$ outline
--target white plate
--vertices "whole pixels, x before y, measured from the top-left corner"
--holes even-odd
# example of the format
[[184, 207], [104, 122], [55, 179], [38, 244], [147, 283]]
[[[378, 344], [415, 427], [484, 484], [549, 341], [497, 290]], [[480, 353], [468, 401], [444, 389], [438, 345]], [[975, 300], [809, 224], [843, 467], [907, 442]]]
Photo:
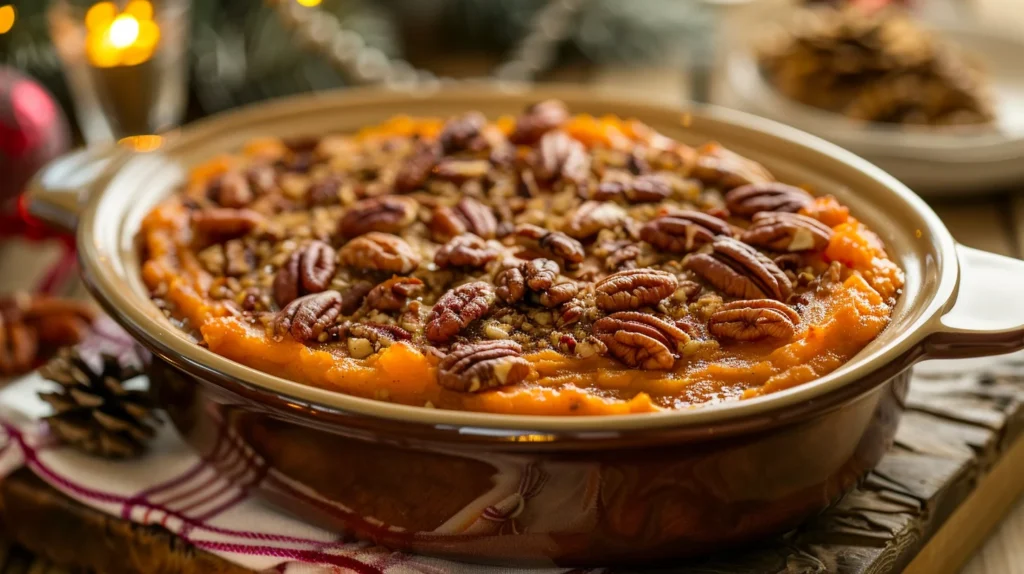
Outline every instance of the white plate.
[[786, 123], [834, 142], [875, 163], [923, 195], [972, 194], [1024, 186], [1024, 42], [989, 31], [961, 29], [935, 29], [943, 42], [949, 42], [983, 63], [991, 84], [997, 114], [996, 129], [970, 130], [920, 127], [911, 129], [881, 124], [859, 124], [840, 115], [804, 105], [781, 94], [768, 83], [760, 72], [752, 46], [739, 47], [728, 57], [724, 104]]

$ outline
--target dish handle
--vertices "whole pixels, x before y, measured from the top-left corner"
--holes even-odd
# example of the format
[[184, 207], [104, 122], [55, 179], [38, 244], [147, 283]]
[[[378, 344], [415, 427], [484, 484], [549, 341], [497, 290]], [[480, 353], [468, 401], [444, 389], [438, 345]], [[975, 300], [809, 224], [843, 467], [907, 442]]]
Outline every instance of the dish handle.
[[957, 245], [960, 274], [959, 290], [953, 307], [939, 319], [936, 330], [926, 338], [924, 347], [927, 358], [963, 358], [1002, 354], [1024, 349], [1024, 261]]
[[31, 180], [25, 193], [29, 214], [63, 231], [72, 232], [76, 229], [78, 217], [91, 190], [104, 178], [108, 175], [119, 161], [130, 155], [130, 151], [120, 145], [79, 148], [53, 160], [42, 168]]

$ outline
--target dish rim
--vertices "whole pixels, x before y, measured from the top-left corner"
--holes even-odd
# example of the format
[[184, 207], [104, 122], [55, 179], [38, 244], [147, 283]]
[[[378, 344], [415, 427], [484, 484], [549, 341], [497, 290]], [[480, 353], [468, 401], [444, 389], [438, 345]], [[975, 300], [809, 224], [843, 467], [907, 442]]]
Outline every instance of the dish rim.
[[[950, 306], [958, 284], [956, 245], [950, 233], [926, 203], [898, 181], [864, 159], [810, 134], [749, 114], [708, 106], [693, 107], [692, 114], [801, 147], [812, 155], [823, 156], [867, 178], [907, 204], [927, 225], [926, 231], [933, 240], [936, 260], [937, 283], [929, 300], [910, 302], [911, 307], [926, 306], [892, 341], [863, 358], [845, 363], [832, 373], [803, 384], [756, 398], [698, 405], [694, 408], [651, 413], [583, 416], [522, 415], [434, 409], [363, 398], [284, 379], [232, 361], [179, 336], [163, 336], [168, 329], [148, 315], [125, 287], [92, 237], [102, 222], [96, 220], [100, 202], [121, 168], [116, 168], [94, 188], [81, 215], [78, 232], [79, 256], [88, 287], [111, 315], [135, 336], [176, 367], [222, 386], [224, 380], [254, 391], [274, 394], [288, 406], [309, 415], [332, 413], [452, 429], [473, 434], [506, 431], [607, 434], [630, 431], [701, 426], [776, 415], [788, 408], [810, 407], [860, 381], [877, 379], [882, 371], [905, 368], [917, 357], [926, 336], [935, 331], [938, 317]], [[181, 146], [242, 125], [296, 113], [371, 105], [382, 100], [406, 104], [427, 99], [512, 98], [584, 100], [596, 105], [682, 114], [685, 110], [654, 103], [642, 103], [594, 93], [583, 87], [552, 85], [529, 88], [489, 84], [466, 84], [415, 95], [376, 88], [352, 88], [339, 92], [301, 95], [243, 107], [196, 122], [175, 133], [171, 144]], [[123, 220], [129, 209], [122, 207], [118, 213]], [[154, 305], [147, 297], [144, 304]]]

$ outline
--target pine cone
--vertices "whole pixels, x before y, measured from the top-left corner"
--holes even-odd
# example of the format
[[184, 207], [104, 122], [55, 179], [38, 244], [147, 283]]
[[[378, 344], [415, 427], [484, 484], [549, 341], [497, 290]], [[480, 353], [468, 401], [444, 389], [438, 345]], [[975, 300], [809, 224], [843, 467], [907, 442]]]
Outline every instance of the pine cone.
[[42, 376], [61, 385], [59, 390], [39, 395], [54, 408], [54, 414], [46, 418], [52, 432], [63, 442], [88, 453], [108, 458], [126, 458], [139, 455], [145, 450], [147, 441], [155, 434], [154, 424], [159, 422], [154, 415], [155, 403], [146, 391], [125, 389], [124, 382], [141, 373], [135, 366], [125, 366], [116, 357], [109, 355], [98, 356], [103, 367], [98, 371], [75, 349], [66, 348], [39, 370]]

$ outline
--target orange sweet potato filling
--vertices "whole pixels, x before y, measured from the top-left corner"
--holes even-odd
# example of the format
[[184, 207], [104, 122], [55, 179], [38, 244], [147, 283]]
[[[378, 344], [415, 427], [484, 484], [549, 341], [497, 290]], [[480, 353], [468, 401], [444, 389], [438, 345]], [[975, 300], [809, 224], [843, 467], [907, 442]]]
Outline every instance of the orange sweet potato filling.
[[[880, 240], [832, 198], [821, 198], [802, 212], [832, 227], [835, 232], [825, 252], [826, 260], [839, 261], [855, 272], [808, 305], [803, 326], [791, 342], [782, 346], [738, 345], [703, 350], [683, 360], [674, 372], [631, 370], [608, 358], [577, 359], [549, 350], [528, 355], [536, 373], [524, 384], [480, 393], [462, 393], [444, 389], [436, 383], [436, 359], [405, 343], [397, 343], [362, 361], [288, 340], [272, 340], [263, 329], [241, 321], [207, 296], [211, 278], [200, 266], [188, 244], [188, 213], [178, 200], [169, 200], [152, 211], [143, 222], [142, 234], [148, 258], [142, 269], [143, 280], [153, 289], [166, 285], [165, 299], [174, 306], [176, 319], [199, 332], [210, 351], [273, 375], [346, 394], [413, 405], [486, 412], [546, 415], [602, 415], [649, 412], [758, 396], [803, 384], [837, 369], [883, 331], [889, 321], [891, 306], [904, 280], [900, 269], [887, 257]], [[614, 144], [649, 136], [637, 125], [614, 118], [575, 117], [566, 129], [584, 143]], [[395, 133], [435, 136], [443, 122], [416, 120], [401, 117], [360, 133], [363, 138]], [[223, 156], [196, 168], [191, 175], [193, 185], [225, 171], [231, 159]], [[270, 141], [250, 143], [244, 153], [258, 155], [278, 144]], [[510, 130], [512, 122], [505, 117], [496, 124]]]

